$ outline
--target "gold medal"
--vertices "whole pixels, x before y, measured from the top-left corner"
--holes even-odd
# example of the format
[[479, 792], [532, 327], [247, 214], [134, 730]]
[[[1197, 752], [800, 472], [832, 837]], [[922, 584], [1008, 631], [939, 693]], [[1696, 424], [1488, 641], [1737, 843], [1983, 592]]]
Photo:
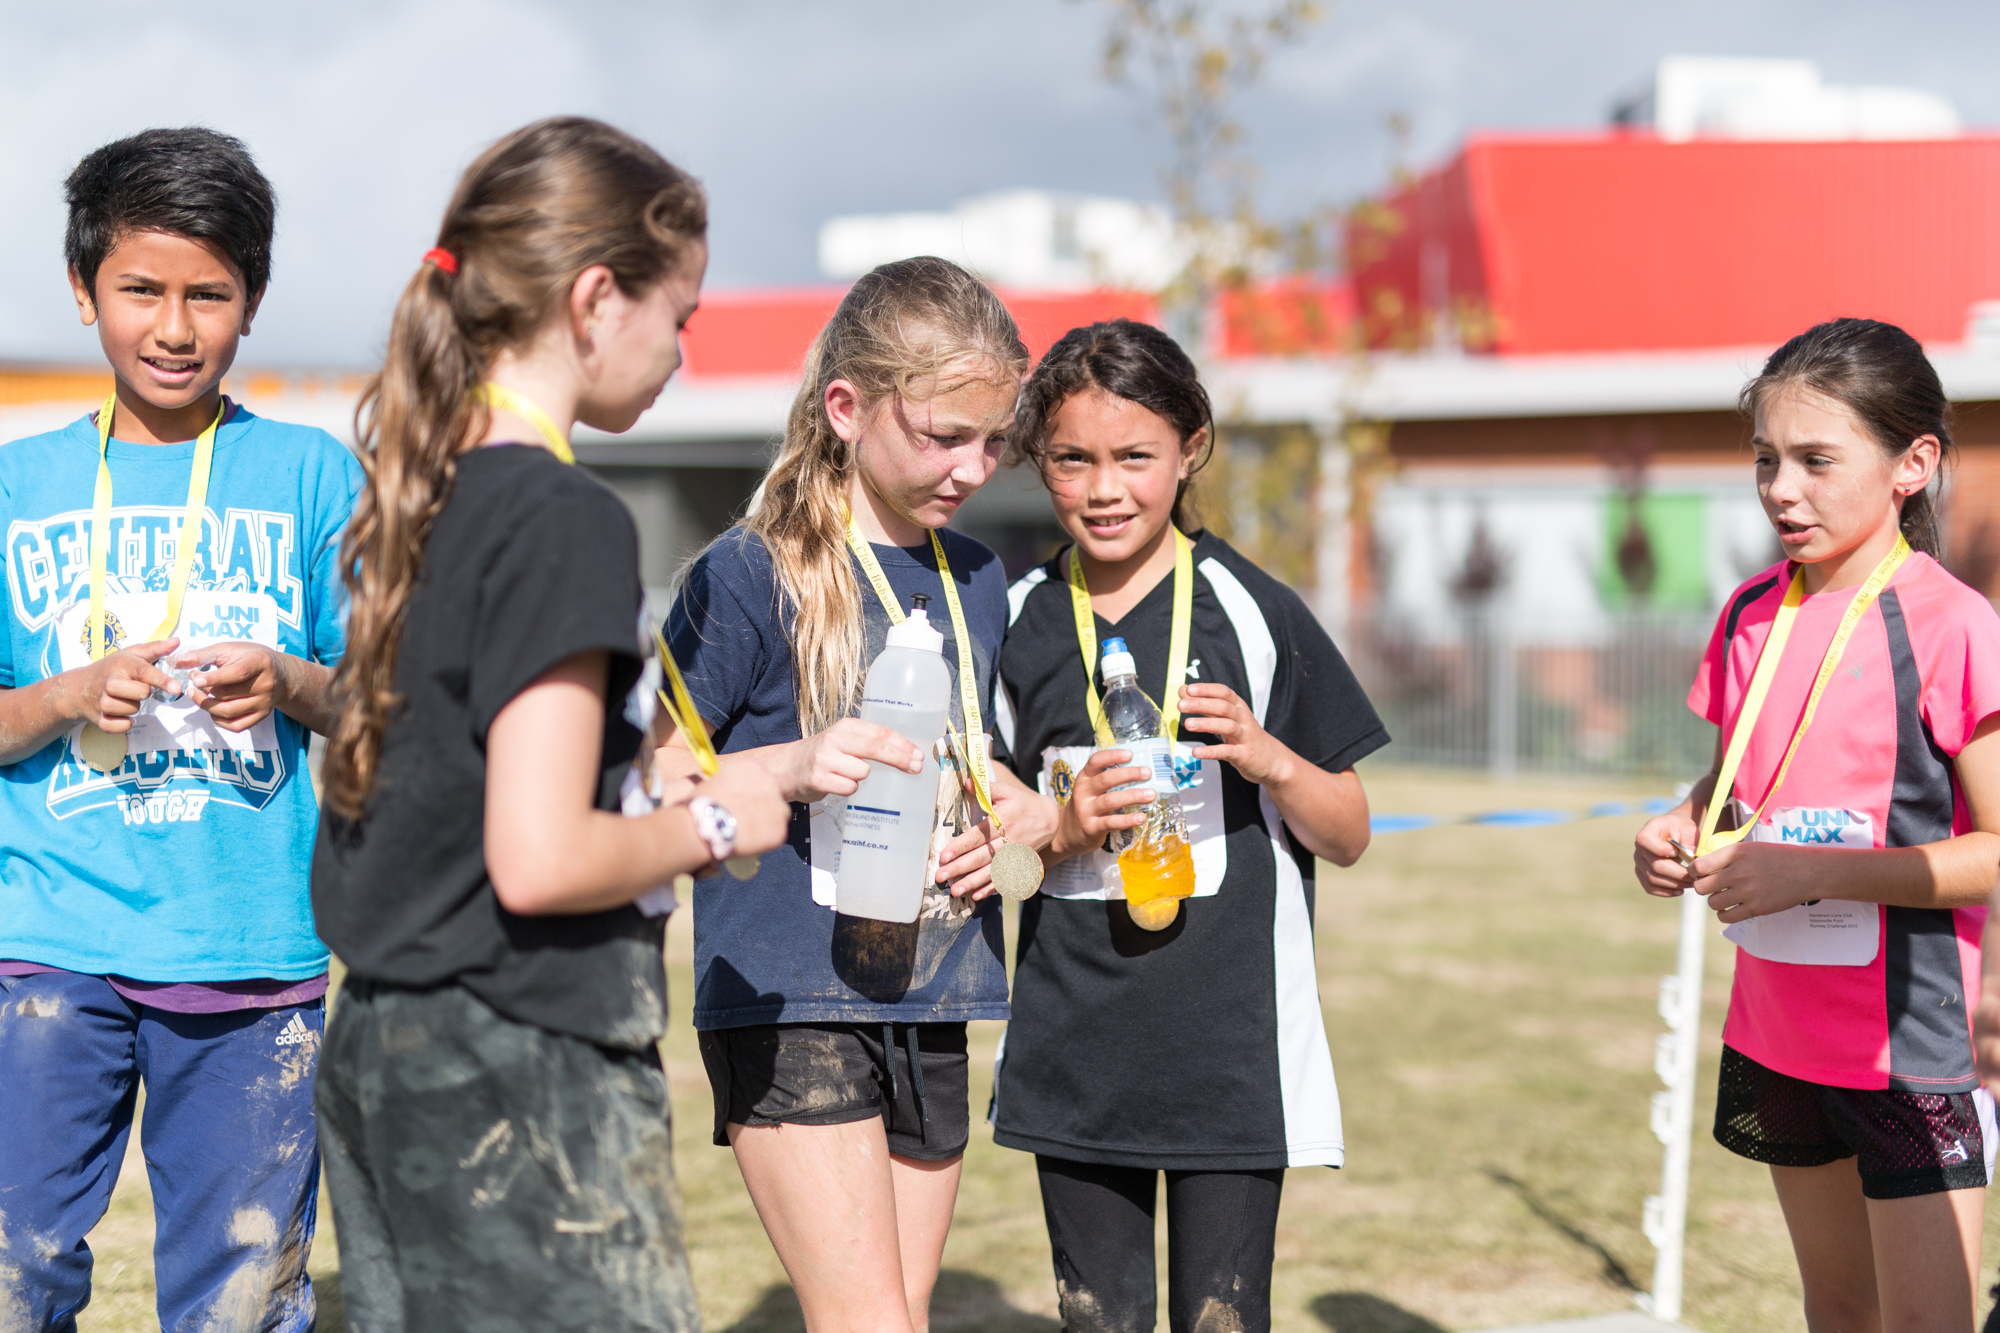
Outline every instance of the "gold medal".
[[741, 882], [750, 880], [758, 874], [761, 864], [761, 856], [751, 855], [727, 858], [724, 863], [725, 868], [734, 879]]
[[78, 743], [78, 749], [85, 763], [97, 771], [108, 774], [121, 768], [128, 754], [129, 741], [126, 733], [107, 733], [91, 722], [83, 726]]
[[1181, 899], [1171, 898], [1138, 903], [1127, 901], [1128, 911], [1135, 925], [1146, 931], [1160, 931], [1171, 925], [1179, 913]]
[[1037, 893], [1043, 879], [1044, 869], [1041, 857], [1026, 844], [1007, 842], [995, 851], [991, 864], [991, 875], [993, 883], [1003, 898], [1010, 902], [1023, 902]]

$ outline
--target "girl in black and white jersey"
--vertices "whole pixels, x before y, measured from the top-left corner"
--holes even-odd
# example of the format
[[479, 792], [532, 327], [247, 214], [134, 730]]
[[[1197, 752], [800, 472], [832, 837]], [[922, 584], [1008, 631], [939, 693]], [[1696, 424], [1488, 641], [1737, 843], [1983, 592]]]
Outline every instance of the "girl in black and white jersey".
[[[1351, 866], [1368, 844], [1368, 806], [1353, 764], [1389, 739], [1344, 660], [1297, 595], [1192, 521], [1186, 491], [1213, 438], [1210, 405], [1190, 360], [1165, 332], [1121, 319], [1071, 331], [1048, 352], [1024, 389], [1015, 439], [1038, 468], [1072, 546], [1014, 584], [1001, 666], [1001, 731], [1018, 772], [1062, 804], [1041, 893], [1023, 907], [1011, 1020], [996, 1081], [995, 1141], [1036, 1154], [1065, 1325], [1072, 1331], [1154, 1326], [1156, 1172], [1167, 1172], [1170, 1327], [1268, 1328], [1271, 1266], [1281, 1181], [1287, 1166], [1342, 1163], [1337, 1095], [1318, 1002], [1311, 929], [1315, 857]], [[1178, 738], [1200, 762], [1200, 784], [1182, 792], [1196, 864], [1196, 893], [1163, 931], [1142, 930], [1127, 912], [1114, 858], [1098, 849], [1112, 831], [1138, 826], [1152, 788], [1113, 789], [1148, 777], [1124, 749], [1098, 749], [1086, 697], [1097, 675], [1081, 629], [1126, 640], [1146, 693], [1181, 715]], [[1186, 661], [1169, 664], [1176, 601], [1188, 608]]]

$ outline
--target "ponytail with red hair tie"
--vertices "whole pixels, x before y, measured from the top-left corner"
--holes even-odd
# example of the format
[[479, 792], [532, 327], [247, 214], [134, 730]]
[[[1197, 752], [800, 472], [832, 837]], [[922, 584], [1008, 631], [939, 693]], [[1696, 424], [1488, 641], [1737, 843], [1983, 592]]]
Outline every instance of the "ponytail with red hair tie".
[[456, 275], [459, 270], [458, 259], [450, 252], [440, 247], [434, 247], [426, 252], [423, 258], [423, 262], [434, 265], [449, 275]]

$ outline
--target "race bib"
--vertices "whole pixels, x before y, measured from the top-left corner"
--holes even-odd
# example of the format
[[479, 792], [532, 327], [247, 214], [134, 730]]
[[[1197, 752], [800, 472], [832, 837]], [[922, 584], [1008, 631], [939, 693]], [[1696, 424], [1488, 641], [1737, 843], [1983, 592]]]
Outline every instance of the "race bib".
[[[1114, 747], [1134, 751], [1133, 765], [1152, 768], [1154, 774], [1140, 783], [1162, 789], [1170, 780], [1180, 799], [1189, 834], [1196, 881], [1195, 898], [1218, 894], [1228, 864], [1218, 764], [1192, 756], [1187, 747], [1159, 741]], [[1040, 891], [1056, 898], [1122, 900], [1125, 894], [1116, 856], [1100, 848], [1067, 859], [1048, 869]], [[1098, 750], [1095, 746], [1045, 748], [1039, 782], [1041, 792], [1065, 804], [1069, 800], [1075, 777]]]
[[[278, 749], [275, 720], [269, 715], [244, 732], [226, 731], [184, 695], [154, 704], [133, 720], [128, 746], [130, 754], [191, 750], [228, 750], [242, 755]], [[189, 589], [183, 596], [178, 634], [183, 643], [174, 655], [223, 641], [248, 641], [279, 651], [277, 603], [269, 593]], [[104, 624], [114, 650], [145, 642], [167, 611], [166, 591], [106, 594]], [[89, 665], [89, 601], [79, 598], [58, 619], [56, 631], [62, 671]], [[70, 733], [73, 752], [82, 729], [81, 724]]]
[[[1806, 965], [1855, 966], [1870, 964], [1880, 950], [1881, 908], [1878, 904], [1827, 899], [1725, 926], [1723, 935], [1755, 957], [1769, 961]], [[1873, 849], [1876, 845], [1872, 820], [1868, 813], [1836, 808], [1782, 808], [1752, 828], [1744, 840], [1788, 846]], [[1739, 821], [1749, 818], [1750, 811], [1734, 801]]]

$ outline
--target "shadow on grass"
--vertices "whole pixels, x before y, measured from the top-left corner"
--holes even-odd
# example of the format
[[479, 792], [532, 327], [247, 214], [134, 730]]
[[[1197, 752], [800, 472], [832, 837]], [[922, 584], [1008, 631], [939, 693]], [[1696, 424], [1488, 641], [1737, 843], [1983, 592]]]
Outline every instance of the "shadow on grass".
[[312, 1281], [317, 1307], [314, 1325], [315, 1333], [344, 1333], [346, 1326], [340, 1273], [336, 1271], [313, 1274]]
[[1422, 1316], [1374, 1295], [1361, 1292], [1336, 1292], [1320, 1296], [1311, 1304], [1312, 1313], [1334, 1333], [1447, 1333], [1441, 1326]]
[[[931, 1301], [931, 1328], [948, 1329], [956, 1333], [1060, 1333], [1060, 1322], [1019, 1309], [1010, 1303], [997, 1283], [987, 1277], [960, 1270], [946, 1270], [941, 1273]], [[755, 1306], [721, 1333], [801, 1333], [806, 1327], [792, 1286], [775, 1284], [767, 1288]]]
[[1486, 1167], [1484, 1172], [1491, 1180], [1515, 1194], [1534, 1215], [1569, 1240], [1593, 1254], [1601, 1263], [1602, 1275], [1607, 1282], [1627, 1292], [1636, 1293], [1642, 1290], [1625, 1267], [1601, 1241], [1558, 1212], [1526, 1183], [1495, 1167]]

